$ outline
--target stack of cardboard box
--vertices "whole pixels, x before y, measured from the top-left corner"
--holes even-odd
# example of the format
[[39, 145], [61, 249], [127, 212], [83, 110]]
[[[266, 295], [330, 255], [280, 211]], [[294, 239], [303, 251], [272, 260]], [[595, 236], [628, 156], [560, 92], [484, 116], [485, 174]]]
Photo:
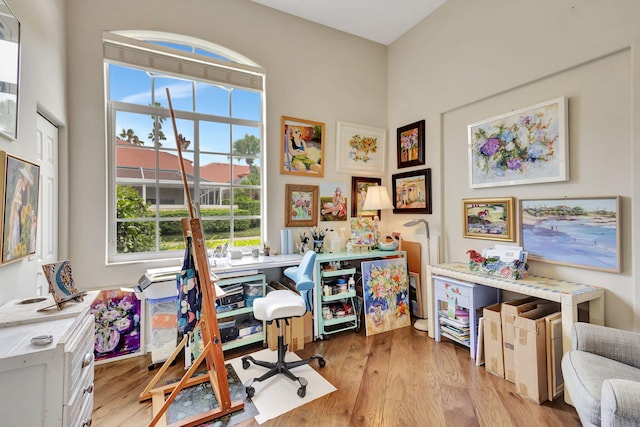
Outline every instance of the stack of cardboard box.
[[528, 297], [523, 299], [505, 302], [487, 307], [483, 309], [485, 367], [489, 372], [515, 384], [516, 392], [527, 399], [540, 403], [557, 396], [557, 368], [562, 352], [553, 351], [548, 344], [547, 329], [551, 322], [560, 318], [560, 307], [558, 303]]

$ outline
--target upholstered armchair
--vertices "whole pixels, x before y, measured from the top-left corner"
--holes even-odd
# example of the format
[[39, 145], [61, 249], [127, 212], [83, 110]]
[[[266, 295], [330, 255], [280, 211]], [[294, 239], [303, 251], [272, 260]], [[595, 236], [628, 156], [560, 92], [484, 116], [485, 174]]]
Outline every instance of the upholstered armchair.
[[597, 325], [579, 322], [574, 325], [572, 333], [572, 349], [563, 356], [562, 366], [565, 388], [584, 426], [640, 426], [640, 333], [611, 328]]

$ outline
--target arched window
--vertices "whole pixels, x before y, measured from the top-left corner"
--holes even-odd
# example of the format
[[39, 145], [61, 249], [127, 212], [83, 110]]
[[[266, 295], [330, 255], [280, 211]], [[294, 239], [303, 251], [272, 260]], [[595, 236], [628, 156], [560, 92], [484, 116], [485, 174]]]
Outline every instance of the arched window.
[[189, 143], [183, 150], [185, 169], [192, 199], [200, 216], [208, 248], [214, 249], [226, 246], [247, 250], [259, 246], [263, 238], [263, 191], [264, 183], [263, 152], [264, 130], [263, 121], [264, 71], [253, 62], [242, 56], [205, 41], [178, 35], [154, 32], [104, 32], [103, 38], [107, 103], [109, 210], [109, 263], [144, 259], [178, 257], [182, 255], [184, 244], [180, 220], [188, 215], [173, 127], [168, 107], [167, 88], [170, 95], [176, 119], [177, 132], [183, 135]]

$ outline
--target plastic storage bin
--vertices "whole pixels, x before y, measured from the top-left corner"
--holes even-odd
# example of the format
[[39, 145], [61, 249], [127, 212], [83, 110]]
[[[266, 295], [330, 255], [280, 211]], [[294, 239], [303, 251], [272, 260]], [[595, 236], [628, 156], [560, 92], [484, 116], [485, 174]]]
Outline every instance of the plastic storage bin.
[[245, 307], [252, 307], [255, 299], [263, 296], [263, 285], [260, 281], [255, 283], [243, 283]]
[[151, 353], [152, 363], [159, 363], [167, 360], [176, 347], [178, 334], [177, 321], [177, 296], [171, 296], [169, 297], [154, 299], [147, 299], [147, 306], [151, 337]]

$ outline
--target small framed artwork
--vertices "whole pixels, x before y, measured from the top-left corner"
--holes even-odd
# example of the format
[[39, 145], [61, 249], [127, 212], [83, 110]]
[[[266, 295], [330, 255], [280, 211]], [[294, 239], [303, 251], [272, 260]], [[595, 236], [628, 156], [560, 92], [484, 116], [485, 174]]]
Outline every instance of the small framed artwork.
[[397, 129], [397, 165], [398, 169], [412, 166], [425, 165], [425, 119], [417, 122], [401, 127]]
[[351, 217], [372, 217], [377, 216], [381, 219], [381, 210], [365, 210], [362, 208], [366, 197], [368, 187], [373, 186], [381, 186], [381, 178], [357, 177], [353, 176], [352, 179], [351, 191], [352, 195], [351, 210]]
[[468, 142], [469, 186], [473, 188], [565, 181], [569, 179], [568, 130], [567, 97], [560, 97], [468, 125]]
[[515, 242], [515, 234], [514, 197], [508, 197], [506, 198], [468, 199], [462, 199], [463, 209], [463, 234], [465, 238], [472, 238]]
[[351, 218], [350, 226], [351, 240], [354, 246], [358, 247], [363, 246], [372, 246], [376, 244], [376, 237], [377, 235], [375, 221], [371, 218]]
[[346, 186], [344, 183], [332, 182], [322, 182], [319, 187], [320, 189], [320, 220], [325, 221], [347, 221], [348, 213], [347, 209], [348, 204]]
[[304, 185], [286, 184], [285, 189], [285, 227], [299, 227], [316, 226], [318, 223], [318, 211], [319, 187], [311, 185]]
[[303, 176], [324, 177], [324, 146], [325, 124], [321, 122], [282, 116], [281, 123], [281, 155], [280, 170], [281, 174], [299, 175]]
[[374, 176], [382, 176], [385, 172], [385, 139], [386, 133], [385, 129], [338, 121], [337, 126], [336, 149], [336, 166], [337, 172]]
[[395, 207], [393, 213], [425, 213], [432, 214], [431, 175], [431, 168], [420, 170], [396, 174], [392, 175], [392, 179], [393, 199]]
[[28, 256], [36, 252], [37, 221], [40, 171], [38, 165], [0, 151], [0, 174], [3, 178], [2, 185], [2, 194], [4, 194], [3, 230], [2, 239], [2, 263], [11, 262]]
[[528, 253], [528, 259], [563, 265], [615, 273], [621, 272], [621, 263], [620, 196], [605, 197], [570, 198], [520, 200], [521, 244]]

